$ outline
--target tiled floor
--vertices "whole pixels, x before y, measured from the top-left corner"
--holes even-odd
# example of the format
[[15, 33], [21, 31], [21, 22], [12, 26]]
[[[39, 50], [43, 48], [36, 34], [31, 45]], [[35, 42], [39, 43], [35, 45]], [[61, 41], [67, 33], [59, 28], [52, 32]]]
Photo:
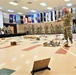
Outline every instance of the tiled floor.
[[[53, 39], [55, 39], [56, 35], [55, 34], [53, 35], [47, 35], [47, 38], [44, 37], [40, 35], [33, 35], [36, 36], [41, 36], [40, 41], [34, 40], [36, 39], [30, 40], [32, 39], [24, 39], [22, 35], [22, 37], [17, 37], [5, 38], [5, 40], [0, 39], [1, 43], [0, 41], [0, 71], [3, 68], [14, 70], [16, 71], [9, 75], [31, 75], [31, 73], [30, 73], [33, 67], [34, 61], [39, 60], [45, 59], [47, 58], [51, 58], [49, 65], [50, 69], [51, 68], [50, 72], [49, 70], [42, 71], [35, 74], [36, 75], [76, 75], [76, 36], [74, 33], [73, 38], [74, 36], [74, 41], [73, 43], [68, 49], [63, 47], [62, 44], [63, 41], [60, 39], [62, 38], [64, 37], [62, 36], [57, 37], [59, 38], [61, 43], [61, 45], [56, 47], [43, 47], [42, 43], [46, 42], [46, 41], [48, 42]], [[12, 41], [16, 41], [18, 45], [14, 46], [10, 46], [10, 42]], [[29, 36], [31, 36], [30, 34]], [[1, 73], [0, 75], [2, 75]]]

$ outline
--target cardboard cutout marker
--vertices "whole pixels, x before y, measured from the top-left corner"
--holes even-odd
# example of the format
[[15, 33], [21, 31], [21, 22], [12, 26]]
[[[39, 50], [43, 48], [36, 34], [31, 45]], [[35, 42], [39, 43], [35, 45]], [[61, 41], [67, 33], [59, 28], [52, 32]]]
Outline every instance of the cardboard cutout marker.
[[48, 69], [48, 70], [52, 70], [48, 67], [49, 61], [50, 63], [50, 58], [45, 59], [36, 61], [34, 61], [33, 70], [31, 72], [32, 75], [34, 75], [35, 72], [37, 72]]

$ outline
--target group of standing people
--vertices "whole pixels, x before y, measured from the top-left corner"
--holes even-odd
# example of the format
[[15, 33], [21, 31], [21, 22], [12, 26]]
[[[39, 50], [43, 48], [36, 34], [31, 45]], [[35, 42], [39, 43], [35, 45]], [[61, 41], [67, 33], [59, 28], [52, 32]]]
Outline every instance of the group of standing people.
[[3, 28], [0, 28], [0, 35], [3, 34], [11, 34], [12, 32], [11, 28], [12, 27], [8, 26], [9, 27], [3, 26]]

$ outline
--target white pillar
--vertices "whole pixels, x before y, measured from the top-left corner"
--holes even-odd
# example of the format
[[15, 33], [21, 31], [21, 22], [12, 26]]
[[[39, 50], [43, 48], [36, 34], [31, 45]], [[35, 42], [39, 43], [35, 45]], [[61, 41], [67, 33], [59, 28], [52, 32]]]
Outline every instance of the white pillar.
[[0, 28], [3, 28], [3, 18], [2, 11], [0, 11]]

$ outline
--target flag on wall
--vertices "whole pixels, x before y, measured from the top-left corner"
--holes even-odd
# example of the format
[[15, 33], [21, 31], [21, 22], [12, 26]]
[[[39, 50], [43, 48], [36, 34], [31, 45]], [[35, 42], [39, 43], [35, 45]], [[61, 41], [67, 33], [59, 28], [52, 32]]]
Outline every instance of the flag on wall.
[[9, 23], [14, 23], [18, 24], [18, 15], [16, 14], [9, 14]]
[[19, 15], [15, 14], [13, 16], [13, 22], [17, 24], [18, 24], [18, 16]]
[[27, 22], [30, 23], [32, 22], [32, 18], [31, 15], [32, 14], [28, 15], [28, 19]]
[[24, 16], [20, 16], [20, 23], [23, 24], [24, 24], [23, 17]]
[[55, 21], [55, 12], [53, 11], [52, 10], [53, 14], [53, 21]]
[[32, 23], [36, 22], [34, 20], [34, 14], [31, 14], [32, 22]]
[[37, 14], [34, 14], [34, 23], [38, 23], [37, 20]]
[[26, 15], [23, 15], [23, 18], [24, 24], [27, 23], [27, 19]]
[[53, 13], [54, 12], [50, 11], [50, 20], [53, 21]]
[[43, 21], [43, 13], [40, 13], [40, 17], [42, 23]]
[[13, 22], [16, 23], [16, 15], [14, 13], [13, 18]]
[[58, 20], [60, 17], [60, 11], [58, 11]]
[[73, 13], [73, 8], [71, 8], [71, 13]]
[[46, 22], [46, 13], [44, 11], [43, 16], [44, 20], [43, 18], [44, 22]]
[[9, 23], [13, 23], [13, 14], [9, 14]]
[[55, 16], [55, 20], [57, 20], [57, 11], [55, 10], [54, 12]]
[[40, 23], [41, 22], [40, 19], [40, 13], [37, 13], [37, 22]]
[[50, 21], [49, 16], [49, 12], [47, 12], [46, 15], [46, 22], [49, 22]]

